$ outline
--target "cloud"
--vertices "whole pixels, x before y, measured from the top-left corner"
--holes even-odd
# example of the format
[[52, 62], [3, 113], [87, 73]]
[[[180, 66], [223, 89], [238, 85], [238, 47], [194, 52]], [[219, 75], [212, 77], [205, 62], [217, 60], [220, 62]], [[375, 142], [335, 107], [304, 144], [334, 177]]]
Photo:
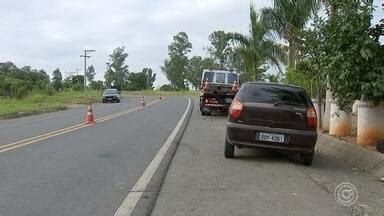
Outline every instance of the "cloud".
[[[0, 2], [0, 24], [1, 28], [0, 41], [0, 62], [11, 61], [20, 66], [29, 65], [35, 68], [42, 68], [50, 73], [58, 66], [64, 74], [72, 72], [77, 68], [83, 69], [83, 61], [80, 57], [84, 49], [95, 49], [96, 51], [88, 61], [95, 66], [97, 79], [103, 79], [107, 61], [114, 48], [124, 45], [129, 55], [127, 60], [130, 70], [136, 72], [145, 67], [151, 67], [158, 75], [157, 85], [168, 82], [160, 70], [160, 66], [167, 57], [167, 47], [171, 42], [174, 35], [181, 31], [186, 31], [193, 46], [192, 55], [205, 55], [203, 48], [208, 45], [208, 35], [215, 30], [235, 31], [244, 33], [248, 31], [250, 0], [155, 0], [90, 0], [86, 1], [72, 0], [58, 0], [54, 1], [46, 0], [5, 0]], [[255, 5], [259, 8], [271, 4], [271, 0], [254, 0]]]

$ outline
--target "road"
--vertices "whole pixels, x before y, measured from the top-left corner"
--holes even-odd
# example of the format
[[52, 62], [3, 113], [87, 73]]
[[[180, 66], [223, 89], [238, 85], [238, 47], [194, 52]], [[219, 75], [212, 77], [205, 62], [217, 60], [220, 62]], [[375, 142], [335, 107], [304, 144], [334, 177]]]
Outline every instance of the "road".
[[160, 100], [156, 98], [147, 98], [147, 107], [141, 107], [139, 97], [127, 97], [119, 104], [94, 104], [93, 109], [97, 123], [92, 126], [84, 125], [86, 110], [84, 106], [63, 111], [19, 119], [0, 121], [0, 216], [36, 216], [47, 215], [84, 216], [88, 215], [97, 216], [113, 215], [125, 198], [130, 190], [143, 173], [155, 155], [174, 129], [187, 107], [188, 102], [187, 98], [177, 97]]
[[[354, 215], [384, 215], [384, 186], [373, 177], [349, 165], [323, 154], [316, 154], [313, 165], [309, 167], [299, 164], [294, 157], [273, 152], [250, 149], [235, 149], [235, 159], [224, 159], [224, 147], [226, 115], [201, 116], [198, 106], [198, 98], [194, 99], [194, 108], [188, 124], [189, 99], [182, 97], [169, 97], [162, 100], [152, 97], [146, 97], [147, 106], [141, 107], [139, 97], [125, 97], [121, 104], [95, 104], [93, 108], [97, 123], [92, 126], [84, 125], [86, 106], [77, 107], [69, 110], [10, 120], [0, 121], [0, 216], [40, 216], [51, 215], [80, 216], [130, 215], [147, 215], [151, 212], [153, 216], [186, 215], [290, 215], [294, 216], [309, 215], [329, 216]], [[352, 182], [360, 193], [356, 205], [346, 208], [336, 202], [333, 192], [336, 186], [344, 182]]]

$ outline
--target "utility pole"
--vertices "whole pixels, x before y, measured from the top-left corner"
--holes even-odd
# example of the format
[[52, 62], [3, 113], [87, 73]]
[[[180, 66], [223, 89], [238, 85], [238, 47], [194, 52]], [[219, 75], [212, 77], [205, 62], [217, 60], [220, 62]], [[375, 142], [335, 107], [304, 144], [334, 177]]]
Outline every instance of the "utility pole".
[[84, 90], [86, 87], [86, 70], [87, 72], [86, 63], [86, 59], [91, 57], [92, 56], [86, 54], [88, 53], [95, 52], [95, 50], [84, 50], [84, 55], [80, 55], [80, 57], [84, 58]]

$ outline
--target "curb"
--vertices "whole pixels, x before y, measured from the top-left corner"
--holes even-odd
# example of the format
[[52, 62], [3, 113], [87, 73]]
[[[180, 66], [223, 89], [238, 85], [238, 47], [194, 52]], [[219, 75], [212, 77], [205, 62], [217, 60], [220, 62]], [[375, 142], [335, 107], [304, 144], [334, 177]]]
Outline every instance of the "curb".
[[380, 177], [384, 177], [384, 154], [374, 151], [365, 148], [358, 145], [343, 141], [331, 136], [322, 133], [318, 133], [318, 140], [316, 146], [316, 151], [330, 156], [347, 163], [351, 165], [361, 169], [370, 174]]
[[171, 145], [153, 176], [143, 194], [139, 200], [131, 215], [150, 215], [162, 186], [169, 167], [171, 163], [173, 157], [188, 125], [191, 117], [194, 105], [194, 101], [193, 98], [190, 98], [191, 102], [191, 105], [188, 110], [186, 118], [176, 136]]

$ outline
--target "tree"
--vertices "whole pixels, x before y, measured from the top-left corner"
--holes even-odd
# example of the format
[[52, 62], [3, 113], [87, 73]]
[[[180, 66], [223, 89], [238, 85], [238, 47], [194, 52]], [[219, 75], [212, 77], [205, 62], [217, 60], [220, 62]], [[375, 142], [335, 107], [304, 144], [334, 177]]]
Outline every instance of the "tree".
[[155, 87], [153, 86], [156, 79], [156, 73], [153, 73], [152, 69], [150, 68], [143, 68], [142, 73], [144, 73], [146, 77], [146, 89], [152, 89]]
[[90, 83], [94, 80], [95, 74], [96, 76], [95, 70], [93, 66], [94, 65], [90, 65], [87, 70], [86, 75], [86, 80]]
[[231, 39], [230, 34], [228, 34], [223, 31], [215, 31], [209, 35], [209, 40], [211, 44], [208, 48], [208, 51], [215, 60], [218, 60], [219, 63], [221, 68], [223, 68], [228, 64], [229, 58], [232, 52], [232, 48], [230, 46], [230, 41]]
[[96, 90], [100, 90], [104, 89], [103, 81], [97, 80], [99, 81], [92, 81], [89, 86], [90, 86], [91, 89]]
[[138, 73], [130, 73], [128, 77], [128, 84], [125, 86], [127, 86], [127, 90], [133, 91], [137, 91], [146, 89], [147, 87], [147, 74], [144, 72], [140, 72]]
[[49, 75], [43, 70], [32, 69], [30, 66], [25, 66], [21, 68], [17, 68], [12, 62], [8, 62], [4, 63], [0, 63], [0, 93], [12, 97], [21, 97], [26, 95], [26, 94], [34, 89], [40, 90], [48, 94], [48, 89], [50, 86], [50, 82]]
[[53, 86], [56, 91], [58, 91], [62, 89], [62, 75], [59, 69], [60, 68], [58, 68], [54, 70], [52, 74], [52, 78]]
[[188, 59], [187, 54], [191, 52], [192, 44], [189, 42], [187, 34], [185, 32], [181, 32], [173, 37], [173, 41], [168, 47], [168, 54], [170, 58], [165, 60], [163, 65], [161, 69], [171, 83], [172, 87], [180, 89], [186, 88], [186, 82], [185, 84], [188, 63]]
[[235, 47], [231, 53], [230, 52], [229, 61], [229, 65], [228, 65], [230, 69], [234, 69], [236, 71], [240, 74], [244, 72], [245, 70], [245, 65], [243, 57], [242, 59], [241, 51], [240, 51], [239, 47]]
[[273, 41], [273, 38], [270, 33], [270, 29], [261, 22], [260, 17], [255, 10], [254, 6], [250, 6], [250, 16], [251, 22], [249, 35], [244, 35], [237, 33], [232, 33], [231, 38], [239, 43], [240, 46], [238, 50], [242, 57], [244, 62], [246, 73], [252, 76], [254, 81], [262, 79], [264, 70], [260, 67], [267, 63], [275, 65], [280, 69], [280, 63], [285, 61], [285, 54], [281, 45]]
[[285, 78], [284, 80], [286, 84], [294, 85], [299, 86], [305, 89], [309, 94], [312, 98], [314, 95], [314, 88], [316, 80], [311, 75], [311, 69], [310, 71], [311, 66], [309, 61], [308, 60], [304, 60], [297, 64], [297, 68], [293, 69], [293, 68], [288, 69], [286, 73], [285, 74]]
[[203, 62], [203, 58], [200, 56], [194, 56], [190, 59], [188, 67], [188, 73], [187, 78], [188, 80], [196, 90], [200, 83], [203, 70], [204, 70]]
[[266, 80], [269, 82], [274, 83], [278, 83], [279, 81], [279, 75], [275, 74], [271, 74], [270, 73], [266, 74]]
[[79, 84], [83, 85], [84, 81], [84, 75], [75, 75], [71, 77], [72, 82], [73, 86], [75, 84]]
[[124, 50], [126, 48], [122, 47], [119, 47], [115, 49], [111, 55], [109, 55], [110, 58], [108, 63], [106, 63], [107, 65], [107, 70], [104, 75], [105, 79], [106, 86], [109, 88], [113, 86], [119, 89], [123, 89], [124, 85], [127, 80], [129, 73], [128, 66], [125, 62], [128, 55]]
[[384, 50], [377, 38], [373, 35], [370, 27], [373, 8], [372, 2], [363, 2], [342, 0], [337, 5], [337, 9], [331, 19], [317, 17], [314, 22], [314, 33], [304, 39], [308, 41], [312, 40], [312, 43], [306, 43], [306, 47], [314, 43], [312, 51], [318, 55], [309, 55], [309, 59], [317, 63], [316, 66], [324, 77], [329, 77], [330, 86], [334, 96], [341, 110], [350, 111], [352, 102], [357, 99], [377, 101], [384, 100], [384, 61], [382, 57], [384, 54]]
[[316, 11], [319, 7], [319, 0], [302, 0], [298, 1], [286, 0], [275, 0], [273, 8], [262, 8], [262, 14], [261, 19], [270, 27], [280, 35], [280, 36], [288, 41], [288, 68], [295, 68], [296, 63], [297, 49], [299, 45], [300, 41], [298, 36], [300, 31], [304, 28], [307, 22], [315, 10]]

